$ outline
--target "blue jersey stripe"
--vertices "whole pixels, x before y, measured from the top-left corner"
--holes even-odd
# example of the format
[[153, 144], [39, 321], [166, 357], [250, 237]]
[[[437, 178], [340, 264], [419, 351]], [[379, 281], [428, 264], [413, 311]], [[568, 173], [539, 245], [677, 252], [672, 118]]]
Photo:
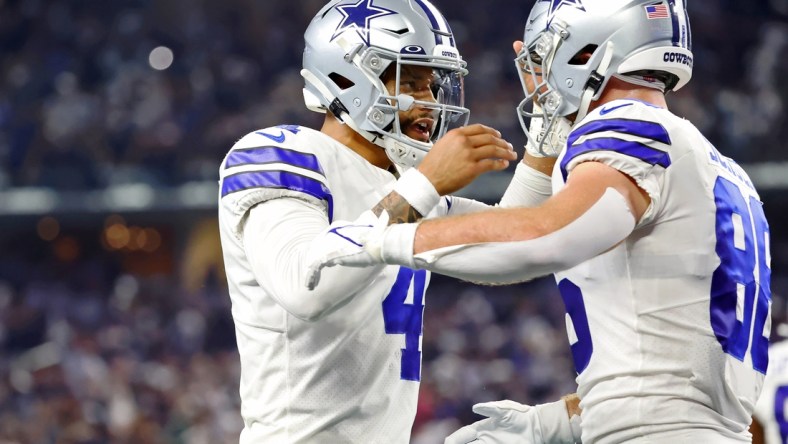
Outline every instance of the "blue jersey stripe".
[[625, 119], [609, 119], [607, 120], [596, 120], [581, 126], [571, 132], [567, 142], [570, 147], [580, 138], [586, 135], [608, 131], [616, 132], [644, 138], [670, 145], [671, 140], [667, 130], [660, 123], [639, 120]]
[[328, 206], [328, 213], [329, 221], [333, 221], [333, 198], [329, 189], [322, 183], [314, 179], [308, 177], [285, 171], [252, 171], [233, 175], [225, 177], [222, 181], [221, 190], [221, 196], [224, 197], [232, 193], [253, 188], [262, 188], [285, 189], [297, 191], [308, 194], [318, 199], [326, 201]]
[[273, 146], [261, 146], [261, 147], [238, 149], [232, 151], [228, 156], [225, 166], [225, 168], [229, 168], [243, 165], [258, 164], [282, 163], [314, 171], [323, 174], [323, 172], [315, 155], [291, 150]]
[[590, 140], [580, 144], [570, 146], [560, 164], [560, 168], [565, 182], [568, 176], [567, 166], [575, 158], [583, 154], [595, 151], [610, 151], [615, 152], [636, 158], [652, 165], [659, 165], [665, 168], [669, 167], [671, 163], [670, 157], [668, 153], [648, 146], [642, 143], [613, 138], [600, 138]]

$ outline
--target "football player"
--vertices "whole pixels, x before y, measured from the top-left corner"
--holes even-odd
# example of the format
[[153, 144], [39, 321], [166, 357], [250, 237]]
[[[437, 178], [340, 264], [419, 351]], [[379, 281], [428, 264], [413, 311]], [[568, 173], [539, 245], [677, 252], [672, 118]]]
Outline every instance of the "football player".
[[[473, 201], [442, 199], [438, 196], [456, 190], [484, 171], [504, 169], [517, 155], [496, 130], [480, 125], [465, 126], [469, 111], [463, 107], [463, 77], [467, 72], [449, 25], [439, 11], [427, 0], [333, 0], [320, 10], [306, 30], [303, 68], [305, 105], [327, 115], [320, 131], [297, 125], [280, 125], [249, 133], [235, 144], [221, 163], [219, 205], [220, 233], [241, 362], [242, 443], [408, 443], [415, 415], [421, 368], [422, 314], [429, 273], [395, 265], [361, 269], [335, 269], [311, 292], [302, 285], [308, 265], [332, 244], [324, 244], [318, 235], [335, 219], [355, 219], [391, 192], [406, 199], [411, 212], [404, 221], [413, 221], [433, 210], [446, 214], [473, 207]], [[346, 227], [337, 236], [352, 236], [352, 228]]]
[[[525, 99], [518, 109], [521, 115], [542, 118], [549, 131], [561, 116], [573, 121], [571, 131], [555, 162], [552, 177], [553, 196], [535, 208], [496, 209], [463, 216], [382, 227], [398, 214], [392, 200], [373, 227], [362, 231], [312, 268], [316, 275], [321, 266], [339, 264], [361, 266], [389, 263], [437, 272], [476, 282], [504, 283], [522, 281], [553, 272], [566, 306], [567, 329], [577, 374], [583, 442], [660, 442], [705, 443], [750, 442], [748, 427], [767, 370], [770, 305], [770, 274], [769, 229], [757, 191], [745, 172], [733, 160], [722, 155], [691, 123], [669, 112], [664, 95], [687, 84], [694, 64], [689, 22], [683, 0], [544, 0], [536, 2], [525, 25], [524, 44], [516, 62], [523, 75]], [[504, 401], [481, 409], [490, 417], [470, 430], [473, 442], [508, 442], [520, 432], [524, 442], [574, 441], [567, 413], [541, 415], [539, 409]], [[544, 437], [560, 419], [561, 434]], [[538, 423], [542, 431], [529, 429]]]

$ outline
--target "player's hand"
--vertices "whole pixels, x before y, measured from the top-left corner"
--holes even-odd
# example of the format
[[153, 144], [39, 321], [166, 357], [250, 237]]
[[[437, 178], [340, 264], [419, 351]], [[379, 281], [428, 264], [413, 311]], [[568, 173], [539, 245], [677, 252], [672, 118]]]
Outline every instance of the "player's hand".
[[381, 244], [384, 232], [388, 224], [389, 214], [384, 210], [378, 218], [372, 211], [366, 211], [354, 222], [340, 221], [335, 221], [312, 242], [310, 253], [311, 258], [306, 279], [306, 285], [309, 290], [313, 290], [318, 285], [323, 268], [338, 265], [361, 267], [370, 266], [383, 263], [381, 255]]
[[492, 128], [479, 124], [475, 124], [455, 129], [450, 131], [435, 143], [417, 169], [428, 178], [440, 195], [450, 194], [466, 186], [477, 177], [485, 172], [502, 170], [508, 167], [509, 162], [517, 159], [517, 155], [514, 151], [511, 144], [501, 138], [501, 133]]
[[457, 430], [445, 439], [444, 444], [465, 444], [469, 443], [480, 444], [539, 444], [543, 443], [538, 413], [534, 407], [522, 404], [509, 400], [504, 400], [477, 404], [473, 406], [473, 412], [489, 417]]

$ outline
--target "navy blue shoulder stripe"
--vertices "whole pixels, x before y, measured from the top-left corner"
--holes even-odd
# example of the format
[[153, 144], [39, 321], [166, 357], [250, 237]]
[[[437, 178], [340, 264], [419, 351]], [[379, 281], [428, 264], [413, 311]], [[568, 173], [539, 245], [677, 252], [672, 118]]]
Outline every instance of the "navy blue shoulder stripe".
[[236, 149], [229, 154], [225, 165], [225, 169], [243, 165], [259, 165], [275, 163], [282, 163], [310, 170], [324, 175], [323, 171], [319, 163], [317, 158], [314, 154], [304, 153], [280, 147], [272, 146], [262, 146], [250, 148]]
[[580, 138], [587, 135], [601, 132], [610, 131], [648, 139], [670, 145], [671, 140], [667, 130], [659, 123], [640, 120], [628, 119], [608, 119], [604, 120], [596, 120], [586, 124], [582, 125], [571, 132], [567, 142], [570, 147]]
[[244, 190], [255, 188], [287, 189], [301, 192], [312, 196], [320, 200], [326, 201], [328, 208], [328, 217], [330, 222], [333, 221], [333, 197], [329, 189], [321, 182], [309, 177], [286, 171], [278, 171], [256, 171], [240, 173], [228, 176], [222, 180], [221, 193], [222, 198], [232, 193]]
[[611, 138], [602, 138], [592, 139], [580, 144], [569, 146], [565, 155], [560, 164], [560, 167], [564, 181], [568, 178], [567, 166], [573, 159], [583, 154], [596, 151], [610, 151], [615, 152], [635, 158], [652, 165], [659, 165], [667, 169], [671, 164], [671, 160], [668, 153], [651, 147], [642, 143], [610, 137]]

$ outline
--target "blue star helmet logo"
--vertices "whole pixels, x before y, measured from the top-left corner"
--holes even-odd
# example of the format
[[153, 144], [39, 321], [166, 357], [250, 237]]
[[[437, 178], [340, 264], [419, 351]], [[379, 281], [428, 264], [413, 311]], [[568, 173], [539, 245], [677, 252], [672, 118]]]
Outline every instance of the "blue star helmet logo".
[[552, 21], [557, 11], [563, 6], [568, 6], [573, 7], [579, 10], [584, 12], [586, 11], [582, 3], [582, 0], [539, 0], [542, 2], [550, 2], [550, 7], [549, 7], [547, 23], [546, 28], [548, 28]]
[[373, 5], [373, 0], [360, 0], [354, 4], [339, 5], [335, 8], [343, 15], [343, 19], [335, 31], [331, 39], [332, 41], [341, 34], [349, 30], [354, 30], [361, 38], [368, 47], [370, 45], [369, 32], [370, 23], [372, 19], [378, 18], [389, 15], [396, 14], [396, 12], [386, 8], [378, 7]]

